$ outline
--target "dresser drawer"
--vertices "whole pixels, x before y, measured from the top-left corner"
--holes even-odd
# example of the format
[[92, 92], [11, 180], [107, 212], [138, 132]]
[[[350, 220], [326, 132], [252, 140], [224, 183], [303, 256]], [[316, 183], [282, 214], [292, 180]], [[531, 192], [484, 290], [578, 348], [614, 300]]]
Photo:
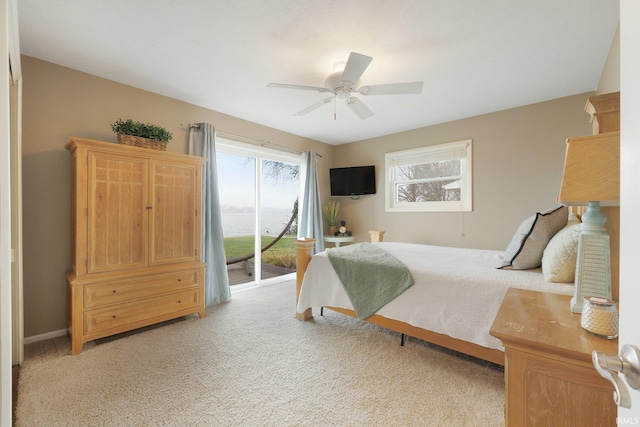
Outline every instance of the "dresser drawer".
[[84, 313], [84, 335], [115, 328], [119, 328], [126, 325], [151, 319], [155, 317], [164, 316], [170, 313], [188, 310], [192, 312], [198, 311], [198, 299], [199, 290], [196, 288], [152, 297], [145, 299], [97, 309], [89, 310]]
[[87, 309], [95, 308], [112, 304], [118, 304], [140, 298], [145, 298], [156, 295], [176, 291], [193, 286], [198, 283], [198, 269], [191, 269], [161, 275], [140, 277], [106, 283], [89, 284], [84, 286], [84, 308]]

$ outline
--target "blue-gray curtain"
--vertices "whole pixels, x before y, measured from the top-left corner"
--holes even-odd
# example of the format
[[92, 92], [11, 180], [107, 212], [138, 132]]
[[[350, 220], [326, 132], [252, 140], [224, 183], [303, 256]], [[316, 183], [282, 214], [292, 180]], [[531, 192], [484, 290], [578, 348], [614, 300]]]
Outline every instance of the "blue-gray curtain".
[[302, 153], [301, 177], [302, 179], [302, 193], [301, 200], [299, 204], [300, 210], [298, 229], [298, 238], [312, 238], [316, 239], [314, 249], [314, 253], [318, 253], [324, 251], [322, 211], [317, 174], [317, 154], [313, 151]]
[[206, 263], [205, 276], [205, 306], [229, 301], [231, 298], [224, 246], [219, 196], [215, 146], [215, 130], [212, 125], [205, 123], [198, 123], [190, 130], [188, 149], [189, 154], [204, 157], [208, 159], [203, 168], [203, 187], [202, 232], [203, 236], [202, 247], [202, 260]]

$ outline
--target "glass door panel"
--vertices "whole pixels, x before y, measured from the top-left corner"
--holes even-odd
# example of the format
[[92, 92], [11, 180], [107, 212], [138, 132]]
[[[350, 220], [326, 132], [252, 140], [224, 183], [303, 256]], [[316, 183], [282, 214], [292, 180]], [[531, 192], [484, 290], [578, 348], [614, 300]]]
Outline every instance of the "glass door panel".
[[244, 284], [255, 280], [254, 271], [256, 216], [256, 160], [252, 157], [217, 152], [216, 156], [225, 252], [230, 285]]
[[294, 242], [297, 232], [297, 202], [299, 190], [299, 166], [295, 164], [279, 161], [263, 159], [261, 163], [260, 200], [260, 212], [259, 219], [261, 232], [260, 237], [260, 261], [261, 269], [260, 276], [262, 280], [268, 279], [296, 272], [295, 246]]

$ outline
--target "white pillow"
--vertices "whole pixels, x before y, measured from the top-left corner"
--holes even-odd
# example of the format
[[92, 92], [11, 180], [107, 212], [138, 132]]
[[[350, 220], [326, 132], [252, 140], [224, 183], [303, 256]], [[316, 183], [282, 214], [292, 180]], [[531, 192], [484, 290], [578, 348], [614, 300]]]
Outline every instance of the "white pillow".
[[575, 279], [576, 261], [577, 257], [578, 243], [581, 230], [581, 222], [577, 218], [570, 219], [566, 226], [557, 233], [550, 241], [547, 247], [544, 251], [542, 261], [542, 271], [547, 282], [563, 283], [573, 283]]
[[541, 264], [544, 250], [553, 236], [568, 223], [568, 208], [565, 206], [558, 207], [541, 213], [539, 212], [523, 221], [518, 228], [515, 234], [503, 255], [501, 264], [497, 268], [522, 269], [520, 270], [539, 268]]

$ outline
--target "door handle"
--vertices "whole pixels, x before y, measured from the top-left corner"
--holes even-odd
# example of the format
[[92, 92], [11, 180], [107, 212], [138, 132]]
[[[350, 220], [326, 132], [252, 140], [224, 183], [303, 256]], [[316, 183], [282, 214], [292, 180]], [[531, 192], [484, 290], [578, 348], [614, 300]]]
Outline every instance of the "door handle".
[[635, 346], [626, 344], [621, 347], [620, 355], [609, 356], [602, 352], [592, 351], [592, 360], [595, 367], [600, 375], [611, 382], [615, 389], [613, 396], [615, 403], [619, 406], [626, 408], [631, 408], [631, 397], [620, 374], [623, 376], [629, 386], [637, 391], [640, 387], [640, 350]]

